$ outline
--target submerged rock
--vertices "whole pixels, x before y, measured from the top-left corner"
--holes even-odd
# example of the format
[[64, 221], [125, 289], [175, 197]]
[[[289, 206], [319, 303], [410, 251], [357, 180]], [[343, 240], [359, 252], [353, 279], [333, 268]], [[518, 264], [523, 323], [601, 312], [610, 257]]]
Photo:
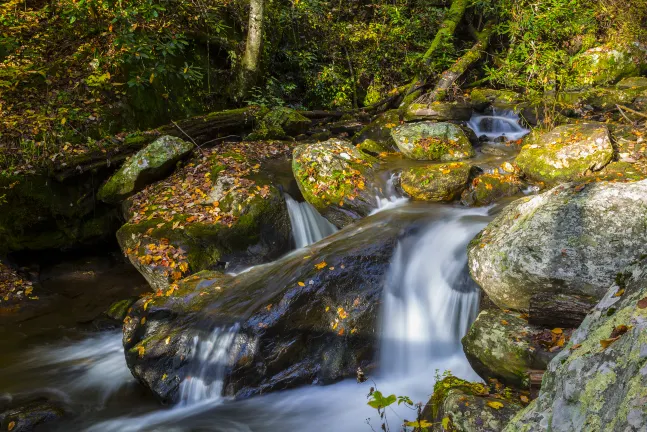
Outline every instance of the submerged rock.
[[207, 150], [164, 181], [151, 185], [133, 197], [128, 213], [129, 220], [117, 233], [117, 238], [123, 251], [156, 291], [166, 291], [170, 283], [195, 272], [207, 269], [232, 270], [269, 261], [286, 252], [290, 246], [290, 224], [284, 199], [268, 177], [262, 175], [265, 164], [282, 157], [287, 167], [290, 148], [287, 144], [276, 142], [248, 142], [225, 144], [216, 149]]
[[593, 123], [582, 123], [559, 126], [547, 133], [533, 132], [522, 149], [515, 162], [530, 179], [551, 184], [570, 181], [590, 175], [594, 172], [602, 169], [610, 162], [613, 156], [613, 149], [607, 127], [603, 124]]
[[463, 160], [471, 157], [475, 154], [471, 144], [465, 133], [459, 126], [449, 123], [419, 122], [421, 123], [408, 123], [394, 128], [391, 132], [392, 136], [401, 152], [409, 158], [418, 160], [441, 161], [445, 162]]
[[311, 204], [327, 219], [338, 227], [342, 227], [369, 214], [376, 206], [374, 193], [373, 170], [375, 159], [361, 152], [347, 141], [336, 139], [331, 139], [327, 141], [301, 145], [294, 149], [293, 156], [292, 169], [298, 185], [305, 199]]
[[570, 342], [558, 356], [552, 360], [544, 377], [539, 397], [513, 419], [505, 428], [506, 432], [552, 431], [557, 432], [584, 431], [642, 431], [647, 423], [647, 361], [644, 353], [647, 345], [647, 282], [647, 262], [643, 259], [621, 272], [617, 283], [611, 286], [602, 300], [588, 316], [573, 335]]
[[647, 252], [647, 245], [644, 241], [647, 231], [643, 216], [647, 211], [647, 180], [631, 183], [611, 183], [605, 182], [577, 185], [573, 184], [561, 185], [540, 195], [520, 199], [507, 206], [496, 219], [471, 242], [468, 249], [469, 266], [472, 277], [498, 306], [505, 309], [528, 310], [531, 296], [539, 292], [574, 294], [601, 298], [617, 270]]
[[457, 197], [467, 186], [471, 168], [470, 164], [462, 162], [455, 162], [453, 163], [428, 165], [420, 167], [409, 168], [402, 173], [400, 182], [403, 190], [411, 197], [416, 200], [427, 201], [451, 201]]
[[465, 354], [473, 369], [484, 379], [494, 378], [518, 388], [530, 388], [530, 372], [536, 370], [545, 370], [550, 359], [555, 355], [542, 348], [532, 337], [543, 330], [530, 325], [517, 314], [502, 311], [498, 309], [489, 309], [481, 312], [462, 341]]
[[499, 432], [505, 425], [523, 406], [517, 395], [506, 388], [496, 393], [490, 393], [490, 389], [482, 383], [472, 383], [450, 375], [435, 383], [433, 395], [423, 411], [422, 419], [434, 425], [432, 430], [436, 432]]
[[238, 322], [237, 337], [231, 348], [233, 367], [225, 376], [226, 393], [241, 398], [274, 390], [280, 390], [304, 384], [327, 383], [355, 375], [357, 367], [369, 368], [373, 362], [383, 281], [398, 237], [409, 223], [403, 217], [380, 213], [311, 246], [297, 251], [273, 263], [253, 268], [234, 277], [212, 272], [204, 272], [190, 277], [173, 286], [168, 295], [144, 298], [135, 305], [124, 326], [124, 344], [128, 366], [137, 378], [162, 400], [177, 400], [179, 383], [192, 373], [190, 362], [194, 335], [209, 332], [212, 327], [229, 327]]
[[177, 162], [188, 155], [193, 150], [193, 144], [172, 136], [162, 136], [151, 143], [127, 160], [121, 167], [101, 188], [97, 196], [104, 202], [117, 203], [137, 192], [149, 184], [163, 178], [172, 172]]

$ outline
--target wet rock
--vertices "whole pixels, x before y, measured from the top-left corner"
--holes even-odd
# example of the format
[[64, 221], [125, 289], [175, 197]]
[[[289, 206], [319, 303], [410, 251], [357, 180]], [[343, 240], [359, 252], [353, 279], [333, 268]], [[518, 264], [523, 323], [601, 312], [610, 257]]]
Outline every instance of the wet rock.
[[469, 266], [472, 277], [498, 306], [505, 309], [528, 310], [531, 296], [541, 292], [591, 296], [598, 299], [604, 295], [617, 270], [647, 252], [647, 246], [643, 240], [647, 232], [643, 217], [647, 209], [647, 180], [630, 183], [612, 183], [570, 184], [562, 185], [537, 196], [521, 198], [505, 208], [498, 217], [470, 243], [468, 250]]
[[171, 173], [178, 161], [189, 155], [193, 148], [193, 144], [172, 136], [162, 136], [151, 143], [127, 160], [121, 167], [101, 188], [97, 196], [104, 202], [117, 203], [142, 189], [147, 185], [163, 178]]
[[391, 130], [400, 124], [400, 113], [396, 110], [390, 110], [377, 116], [374, 120], [359, 131], [353, 138], [353, 143], [360, 145], [360, 148], [365, 149], [372, 153], [379, 153], [385, 151], [394, 151], [397, 147], [391, 135]]
[[420, 120], [437, 121], [465, 121], [469, 120], [472, 114], [472, 105], [460, 102], [434, 102], [430, 104], [423, 104], [413, 103], [407, 107], [404, 117], [406, 121]]
[[133, 197], [128, 213], [129, 221], [117, 231], [117, 238], [123, 251], [156, 291], [166, 291], [170, 283], [195, 272], [207, 269], [233, 270], [272, 260], [290, 249], [290, 224], [284, 199], [272, 180], [267, 176], [273, 161], [282, 160], [289, 166], [287, 158], [291, 149], [287, 144], [276, 142], [246, 142], [225, 144], [216, 149], [206, 150], [164, 181], [151, 185]]
[[570, 342], [558, 356], [551, 361], [545, 374], [539, 397], [513, 419], [505, 428], [506, 432], [552, 431], [556, 432], [577, 431], [641, 431], [647, 423], [647, 366], [645, 354], [647, 343], [647, 323], [645, 319], [647, 300], [647, 264], [643, 258], [640, 262], [626, 268], [621, 272], [617, 283], [611, 286], [604, 297], [573, 335]]
[[121, 323], [126, 316], [129, 310], [134, 304], [138, 299], [138, 297], [132, 297], [130, 298], [113, 302], [108, 309], [104, 313], [108, 318], [116, 322]]
[[168, 295], [144, 298], [137, 303], [127, 318], [124, 327], [124, 344], [128, 366], [136, 377], [162, 400], [177, 400], [179, 383], [192, 371], [190, 362], [194, 335], [208, 333], [212, 327], [230, 328], [236, 321], [239, 326], [236, 342], [232, 345], [233, 367], [225, 376], [226, 393], [242, 398], [261, 393], [314, 383], [324, 384], [355, 375], [358, 366], [370, 371], [375, 354], [378, 320], [383, 283], [395, 245], [404, 228], [410, 224], [405, 217], [380, 213], [347, 228], [324, 240], [267, 265], [257, 267], [233, 277], [214, 272], [204, 272], [182, 280]]
[[413, 199], [423, 201], [453, 201], [467, 186], [468, 180], [470, 175], [471, 165], [463, 162], [453, 162], [455, 163], [437, 164], [433, 164], [420, 167], [409, 168], [402, 173], [400, 183], [403, 190]]
[[490, 393], [490, 389], [482, 383], [471, 383], [450, 375], [435, 383], [433, 395], [423, 411], [422, 419], [434, 425], [432, 430], [436, 432], [452, 431], [457, 432], [499, 432], [505, 425], [523, 406], [517, 395], [508, 389], [504, 389], [501, 393]]
[[592, 48], [574, 58], [570, 88], [576, 88], [613, 84], [626, 77], [638, 76], [647, 65], [647, 48], [637, 42], [622, 44], [609, 44]]
[[36, 430], [44, 430], [42, 425], [51, 423], [65, 416], [66, 412], [61, 405], [55, 402], [49, 401], [45, 398], [40, 398], [28, 402], [20, 403], [12, 403], [0, 413], [0, 430], [16, 432], [30, 432]]
[[532, 337], [543, 330], [531, 325], [517, 314], [507, 312], [496, 309], [490, 309], [481, 312], [462, 341], [465, 354], [473, 369], [484, 379], [494, 378], [518, 388], [530, 388], [530, 372], [534, 370], [545, 370], [549, 361], [555, 354], [544, 349], [534, 341]]
[[356, 220], [369, 214], [375, 207], [375, 203], [373, 179], [373, 167], [376, 161], [372, 157], [361, 152], [347, 141], [336, 139], [331, 139], [327, 141], [301, 145], [294, 149], [292, 169], [298, 185], [305, 199], [311, 204], [327, 219], [338, 227], [342, 227]]
[[559, 126], [547, 133], [533, 132], [527, 140], [515, 162], [530, 179], [550, 184], [569, 181], [588, 176], [593, 172], [601, 170], [610, 162], [613, 156], [613, 150], [607, 127], [601, 124], [593, 123], [580, 123], [582, 124], [565, 125]]
[[462, 160], [474, 156], [474, 151], [468, 138], [460, 127], [450, 123], [421, 122], [404, 124], [393, 129], [391, 133], [400, 151], [409, 158], [419, 160], [440, 161], [444, 162]]
[[516, 174], [509, 174], [501, 175], [498, 170], [493, 173], [487, 173], [477, 177], [472, 181], [468, 189], [464, 190], [461, 196], [461, 201], [464, 205], [473, 206], [479, 206], [488, 205], [502, 198], [517, 195], [521, 190], [522, 184]]

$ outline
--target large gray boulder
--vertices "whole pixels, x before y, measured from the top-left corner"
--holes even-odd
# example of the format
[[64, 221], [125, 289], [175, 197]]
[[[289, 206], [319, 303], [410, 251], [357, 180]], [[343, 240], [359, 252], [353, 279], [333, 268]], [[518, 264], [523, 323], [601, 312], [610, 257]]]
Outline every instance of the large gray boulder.
[[560, 432], [583, 431], [591, 432], [604, 431], [644, 431], [647, 424], [647, 358], [645, 354], [647, 345], [647, 262], [643, 259], [619, 274], [618, 283], [613, 284], [599, 304], [586, 318], [562, 353], [552, 360], [544, 376], [539, 397], [513, 419], [505, 428], [504, 432], [524, 432], [545, 431]]
[[98, 198], [105, 202], [112, 203], [117, 203], [142, 189], [147, 185], [163, 178], [171, 172], [178, 161], [188, 155], [194, 146], [190, 143], [172, 136], [162, 136], [138, 152], [126, 161], [121, 167], [99, 190]]
[[470, 272], [475, 281], [485, 290], [492, 301], [503, 309], [528, 310], [531, 296], [541, 292], [591, 296], [600, 299], [618, 270], [647, 252], [645, 215], [647, 211], [647, 180], [631, 183], [612, 183], [604, 182], [581, 185], [568, 184], [559, 186], [540, 195], [519, 199], [511, 204], [470, 243], [468, 250]]
[[562, 125], [546, 133], [533, 132], [517, 157], [515, 162], [530, 179], [550, 184], [572, 181], [588, 176], [593, 172], [601, 170], [612, 160], [614, 152], [608, 130], [605, 125], [597, 123], [583, 123]]
[[447, 162], [462, 160], [472, 157], [475, 153], [469, 140], [463, 130], [457, 125], [450, 123], [418, 122], [420, 123], [407, 123], [392, 129], [391, 134], [399, 150], [410, 159]]

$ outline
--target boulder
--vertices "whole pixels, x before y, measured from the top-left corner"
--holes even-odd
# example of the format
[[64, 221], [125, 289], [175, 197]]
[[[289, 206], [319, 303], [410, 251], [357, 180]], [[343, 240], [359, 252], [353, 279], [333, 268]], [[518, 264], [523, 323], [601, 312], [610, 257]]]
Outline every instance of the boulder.
[[647, 360], [645, 353], [647, 342], [647, 262], [643, 259], [620, 272], [618, 281], [609, 288], [605, 296], [574, 333], [570, 342], [560, 354], [549, 363], [538, 398], [511, 420], [504, 430], [510, 432], [552, 431], [556, 432], [579, 431], [640, 431], [647, 423]]
[[246, 139], [253, 140], [280, 139], [290, 136], [295, 136], [306, 133], [313, 122], [294, 109], [284, 107], [277, 107], [268, 112], [258, 123], [253, 132]]
[[380, 114], [370, 123], [361, 129], [353, 138], [353, 143], [357, 144], [372, 153], [379, 153], [385, 151], [393, 151], [397, 148], [391, 134], [391, 130], [400, 124], [400, 113], [396, 110], [391, 110]]
[[533, 337], [541, 333], [542, 329], [529, 325], [527, 321], [515, 314], [497, 309], [490, 309], [481, 312], [462, 341], [465, 354], [473, 369], [484, 379], [497, 379], [507, 384], [520, 388], [530, 388], [530, 372], [536, 370], [545, 370], [549, 361], [555, 355], [542, 347]]
[[420, 123], [407, 123], [392, 129], [391, 134], [401, 152], [409, 158], [418, 160], [441, 161], [446, 162], [466, 159], [471, 157], [475, 154], [471, 144], [465, 133], [459, 126], [449, 123], [418, 122]]
[[123, 251], [156, 291], [165, 291], [171, 282], [195, 272], [207, 269], [235, 270], [275, 259], [290, 249], [290, 224], [284, 199], [269, 177], [270, 165], [282, 160], [287, 169], [289, 162], [287, 158], [291, 149], [287, 144], [276, 142], [247, 142], [223, 144], [216, 149], [206, 150], [167, 179], [152, 185], [132, 197], [127, 214], [129, 221], [117, 231], [117, 239]]
[[65, 409], [58, 403], [53, 401], [49, 401], [45, 398], [38, 398], [33, 400], [25, 402], [13, 402], [0, 413], [0, 430], [16, 432], [30, 432], [40, 430], [45, 430], [45, 423], [51, 428], [51, 423], [63, 417], [67, 414]]
[[401, 186], [405, 193], [415, 200], [428, 201], [451, 201], [457, 197], [467, 186], [470, 174], [471, 165], [464, 162], [453, 162], [455, 163], [437, 164], [433, 164], [420, 167], [409, 168], [402, 173], [400, 181]]
[[468, 382], [450, 375], [435, 383], [433, 395], [423, 410], [421, 423], [424, 421], [433, 424], [432, 432], [499, 432], [517, 412], [524, 407], [519, 396], [506, 387], [498, 392], [490, 393], [490, 389], [485, 384]]
[[298, 185], [305, 199], [311, 204], [327, 219], [338, 227], [342, 227], [369, 214], [376, 207], [376, 200], [374, 194], [373, 166], [377, 162], [374, 158], [361, 152], [347, 141], [338, 139], [331, 139], [327, 141], [301, 145], [294, 149], [293, 156], [292, 169]]
[[647, 49], [637, 42], [620, 45], [608, 44], [592, 48], [573, 58], [573, 65], [569, 87], [576, 88], [613, 84], [626, 77], [638, 76], [647, 65]]
[[522, 198], [507, 206], [468, 246], [468, 258], [471, 276], [500, 308], [528, 311], [531, 296], [541, 292], [591, 296], [598, 299], [602, 297], [618, 269], [647, 252], [647, 244], [643, 241], [647, 232], [643, 217], [647, 209], [647, 180], [628, 183], [603, 182], [587, 184], [565, 184], [535, 196]]
[[500, 174], [498, 170], [492, 173], [487, 173], [477, 177], [472, 181], [468, 189], [464, 190], [461, 196], [461, 201], [464, 205], [471, 206], [479, 206], [488, 205], [502, 198], [519, 194], [523, 185], [516, 174]]
[[172, 136], [162, 136], [146, 146], [124, 162], [120, 169], [101, 187], [97, 196], [101, 200], [108, 203], [117, 203], [139, 191], [149, 184], [165, 177], [171, 173], [178, 161], [189, 155], [193, 148], [193, 144]]
[[[392, 254], [400, 235], [411, 223], [406, 216], [381, 212], [322, 241], [288, 255], [270, 264], [255, 267], [234, 277], [214, 272], [204, 272], [192, 276], [173, 286], [166, 295], [143, 298], [133, 308], [124, 325], [124, 344], [127, 362], [134, 376], [162, 400], [178, 400], [178, 386], [187, 376], [196, 373], [191, 361], [194, 346], [193, 337], [213, 328], [236, 328], [236, 340], [231, 344], [229, 353], [233, 365], [225, 375], [225, 393], [240, 398], [310, 383], [330, 383], [345, 377], [355, 376], [357, 366], [369, 371], [375, 355], [381, 294]], [[206, 373], [215, 373], [215, 367]], [[214, 376], [204, 376], [208, 381]]]
[[435, 121], [465, 121], [469, 120], [472, 114], [472, 105], [460, 102], [441, 102], [437, 101], [430, 104], [424, 104], [414, 103], [408, 106], [404, 115], [406, 121], [422, 120]]
[[625, 78], [616, 84], [616, 87], [620, 89], [647, 89], [647, 77], [628, 77], [630, 78]]
[[607, 127], [597, 123], [583, 123], [558, 126], [548, 133], [533, 132], [517, 157], [515, 162], [530, 179], [550, 184], [575, 180], [583, 177], [590, 176], [592, 172], [599, 171], [610, 162], [613, 156], [613, 149]]
[[481, 110], [489, 106], [501, 109], [514, 109], [525, 103], [525, 101], [522, 95], [511, 90], [499, 89], [477, 88], [470, 91], [470, 101], [472, 105]]

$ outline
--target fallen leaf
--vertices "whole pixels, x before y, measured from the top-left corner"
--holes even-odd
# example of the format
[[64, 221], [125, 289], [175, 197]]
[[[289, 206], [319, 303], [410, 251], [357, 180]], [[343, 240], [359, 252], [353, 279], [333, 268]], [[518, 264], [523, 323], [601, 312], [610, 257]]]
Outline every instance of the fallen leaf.
[[504, 325], [509, 325], [509, 322], [505, 320], [501, 320], [501, 324]]
[[561, 334], [563, 333], [563, 329], [561, 328], [555, 328], [550, 331], [554, 334]]
[[497, 409], [497, 410], [505, 406], [500, 402], [496, 401], [490, 401], [486, 404], [492, 408]]
[[305, 285], [305, 283], [301, 281], [299, 281], [298, 284], [299, 286], [304, 287]]
[[619, 335], [618, 337], [605, 339], [600, 340], [600, 343], [603, 349], [605, 349], [609, 346], [614, 342], [620, 338]]
[[10, 421], [12, 422], [9, 422], [7, 430], [10, 431], [14, 429], [15, 425], [15, 421]]
[[529, 403], [529, 398], [527, 396], [523, 395], [522, 396], [521, 394], [520, 399], [523, 403]]
[[644, 299], [639, 300], [637, 304], [638, 308], [643, 309], [647, 308], [647, 297], [643, 298]]

